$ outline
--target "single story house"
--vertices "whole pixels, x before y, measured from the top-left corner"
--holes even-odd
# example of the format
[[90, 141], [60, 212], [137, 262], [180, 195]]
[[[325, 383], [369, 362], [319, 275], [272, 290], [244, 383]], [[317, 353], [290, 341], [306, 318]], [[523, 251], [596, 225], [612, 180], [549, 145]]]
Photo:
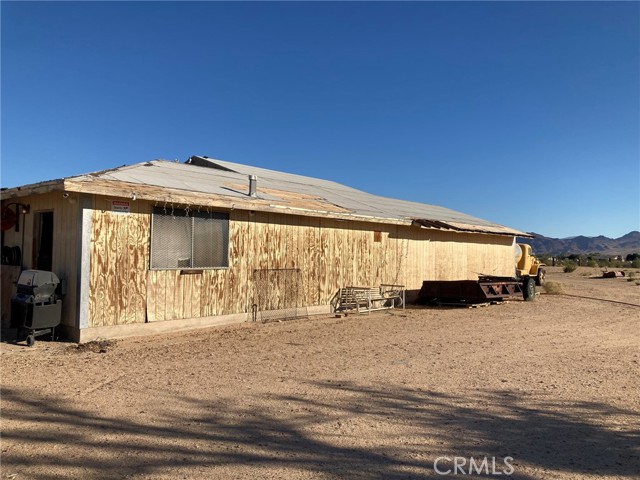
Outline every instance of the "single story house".
[[446, 208], [377, 196], [331, 181], [312, 178], [196, 156], [182, 162], [158, 160], [2, 190], [2, 212], [17, 217], [18, 227], [3, 228], [2, 247], [17, 265], [12, 270], [3, 264], [3, 325], [7, 320], [6, 298], [10, 298], [11, 277], [20, 269], [53, 270], [64, 282], [62, 325], [68, 337], [80, 341], [252, 320], [256, 313], [296, 306], [313, 313], [329, 312], [331, 299], [341, 287], [403, 284], [409, 293], [419, 291], [423, 280], [477, 279], [478, 274], [513, 276], [515, 237], [528, 234]]

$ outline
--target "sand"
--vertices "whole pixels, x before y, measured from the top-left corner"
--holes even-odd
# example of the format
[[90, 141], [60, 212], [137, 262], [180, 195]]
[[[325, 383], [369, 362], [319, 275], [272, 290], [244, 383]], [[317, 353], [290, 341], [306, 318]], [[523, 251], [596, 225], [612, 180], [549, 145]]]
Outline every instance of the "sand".
[[569, 275], [553, 267], [547, 279], [562, 283], [566, 293], [624, 302], [620, 303], [541, 293], [535, 302], [514, 301], [480, 308], [410, 308], [336, 318], [332, 316], [266, 324], [254, 323], [77, 346], [40, 340], [33, 346], [0, 344], [2, 367], [1, 478], [30, 479], [180, 479], [439, 478], [436, 470], [453, 472], [456, 460], [468, 474], [470, 456], [485, 475], [513, 471], [512, 478], [631, 478], [640, 474], [640, 308], [622, 304], [640, 304], [640, 286], [623, 278], [600, 280], [585, 276], [598, 271], [581, 268]]

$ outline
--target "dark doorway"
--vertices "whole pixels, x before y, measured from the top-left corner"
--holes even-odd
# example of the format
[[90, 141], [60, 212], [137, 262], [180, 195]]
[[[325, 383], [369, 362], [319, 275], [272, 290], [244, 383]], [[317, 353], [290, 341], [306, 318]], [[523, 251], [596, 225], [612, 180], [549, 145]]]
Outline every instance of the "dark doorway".
[[52, 271], [53, 232], [53, 212], [38, 212], [35, 216], [33, 252], [34, 258], [34, 267], [39, 270]]

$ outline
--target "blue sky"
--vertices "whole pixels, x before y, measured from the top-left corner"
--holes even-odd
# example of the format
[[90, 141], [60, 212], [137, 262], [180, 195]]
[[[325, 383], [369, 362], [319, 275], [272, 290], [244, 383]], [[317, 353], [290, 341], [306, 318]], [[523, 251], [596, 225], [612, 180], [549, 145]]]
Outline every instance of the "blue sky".
[[185, 160], [193, 154], [333, 180], [380, 195], [440, 205], [523, 230], [561, 237], [581, 234], [619, 236], [640, 227], [640, 5], [636, 2], [494, 2], [320, 3], [50, 2], [42, 3], [2, 2], [2, 96], [1, 183], [4, 188], [160, 158]]

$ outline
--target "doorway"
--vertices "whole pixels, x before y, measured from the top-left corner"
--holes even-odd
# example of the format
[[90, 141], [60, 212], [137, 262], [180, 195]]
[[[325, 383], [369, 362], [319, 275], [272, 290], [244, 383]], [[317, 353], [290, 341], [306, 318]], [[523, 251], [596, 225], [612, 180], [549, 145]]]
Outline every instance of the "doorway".
[[35, 269], [48, 271], [52, 271], [53, 234], [53, 226], [54, 216], [52, 211], [36, 212], [34, 220], [33, 255], [33, 264]]

